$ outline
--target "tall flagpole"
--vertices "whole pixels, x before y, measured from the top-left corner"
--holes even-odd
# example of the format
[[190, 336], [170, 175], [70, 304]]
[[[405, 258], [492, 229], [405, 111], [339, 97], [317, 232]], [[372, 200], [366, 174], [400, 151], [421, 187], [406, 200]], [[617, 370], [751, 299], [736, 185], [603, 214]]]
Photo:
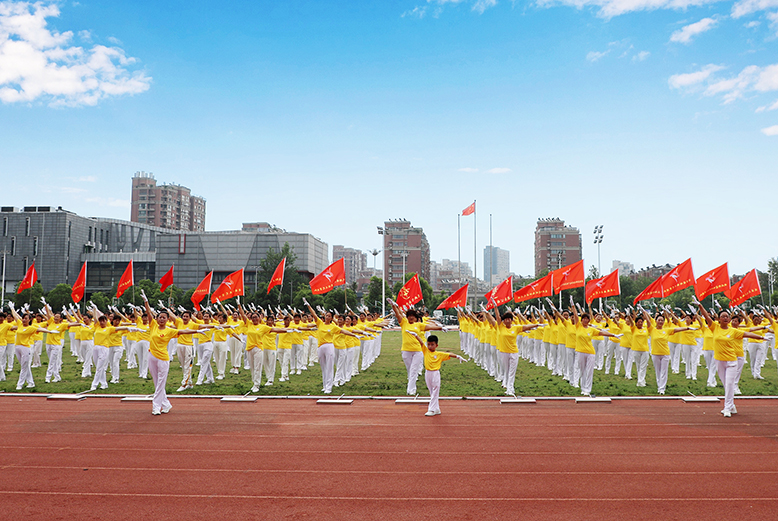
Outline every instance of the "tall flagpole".
[[474, 199], [474, 211], [473, 215], [474, 219], [474, 293], [473, 310], [477, 310], [477, 300], [478, 296], [477, 279], [477, 223], [476, 219], [477, 213], [476, 202]]
[[461, 286], [461, 233], [460, 218], [461, 214], [459, 212], [457, 216], [458, 238], [458, 286]]
[[490, 289], [492, 286], [492, 274], [494, 271], [493, 263], [494, 261], [493, 249], [492, 234], [492, 215], [490, 212], [490, 240], [489, 263], [489, 283]]

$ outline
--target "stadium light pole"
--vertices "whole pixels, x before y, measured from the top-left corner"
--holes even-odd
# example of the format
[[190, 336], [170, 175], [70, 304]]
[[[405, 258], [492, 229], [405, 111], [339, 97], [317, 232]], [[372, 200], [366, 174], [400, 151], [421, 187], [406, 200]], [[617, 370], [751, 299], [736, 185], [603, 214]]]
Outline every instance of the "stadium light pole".
[[[383, 258], [384, 262], [384, 266], [382, 270], [382, 299], [381, 303], [382, 313], [382, 319], [386, 315], [385, 304], [386, 304], [385, 289], [386, 284], [385, 281], [386, 276], [387, 264], [385, 260], [385, 252]], [[384, 227], [377, 226], [378, 234], [383, 236], [385, 232]], [[380, 250], [384, 252], [384, 249]]]
[[594, 242], [597, 246], [598, 252], [598, 277], [602, 276], [601, 272], [600, 257], [600, 246], [604, 237], [603, 233], [603, 225], [599, 225], [594, 227]]

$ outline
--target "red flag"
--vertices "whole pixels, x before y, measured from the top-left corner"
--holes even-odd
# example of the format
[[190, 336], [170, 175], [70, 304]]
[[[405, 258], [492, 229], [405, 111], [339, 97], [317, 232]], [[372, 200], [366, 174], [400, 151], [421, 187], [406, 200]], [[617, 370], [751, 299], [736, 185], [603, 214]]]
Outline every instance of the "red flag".
[[283, 285], [283, 282], [286, 258], [284, 257], [275, 270], [268, 286], [267, 293], [269, 294], [270, 290], [274, 287], [278, 285]]
[[674, 268], [663, 277], [662, 282], [662, 297], [666, 297], [680, 290], [694, 285], [695, 281], [692, 266], [691, 259], [688, 259]]
[[200, 309], [200, 303], [206, 295], [211, 292], [211, 286], [213, 271], [207, 274], [198, 286], [197, 286], [190, 299], [194, 306], [197, 311], [201, 310]]
[[34, 261], [28, 269], [25, 276], [19, 284], [18, 288], [17, 293], [21, 293], [24, 289], [32, 288], [38, 279]]
[[85, 260], [79, 275], [75, 283], [72, 288], [71, 297], [74, 303], [78, 304], [83, 298], [85, 293], [86, 277], [86, 266], [87, 264]]
[[164, 292], [167, 288], [173, 284], [174, 277], [173, 274], [174, 269], [174, 265], [171, 266], [167, 273], [159, 280], [159, 284], [161, 285], [160, 292]]
[[244, 293], [244, 283], [243, 268], [237, 271], [232, 273], [225, 278], [217, 289], [211, 296], [211, 302], [214, 303], [218, 300], [221, 301], [238, 296], [242, 296]]
[[486, 309], [491, 309], [495, 306], [491, 303], [492, 299], [496, 302], [497, 306], [502, 305], [512, 300], [513, 296], [512, 276], [509, 276], [506, 280], [502, 282], [487, 294], [487, 302]]
[[444, 300], [436, 309], [448, 309], [454, 307], [462, 307], [466, 305], [467, 300], [469, 283], [466, 284]]
[[401, 309], [405, 309], [422, 300], [423, 298], [419, 280], [418, 274], [414, 274], [414, 276], [407, 281], [400, 290], [397, 297], [397, 304]]
[[564, 290], [585, 286], [585, 275], [584, 260], [582, 260], [554, 271], [554, 293], [557, 294]]
[[322, 294], [331, 290], [336, 286], [345, 284], [345, 268], [344, 259], [341, 258], [330, 265], [321, 273], [311, 280], [310, 285], [313, 294]]
[[637, 302], [651, 298], [662, 298], [662, 282], [664, 276], [661, 276], [653, 282], [642, 292], [634, 298], [633, 304], [636, 304]]
[[712, 294], [723, 292], [726, 293], [730, 290], [730, 286], [728, 270], [728, 263], [724, 264], [706, 273], [697, 279], [695, 289], [698, 300], [701, 300]]
[[133, 261], [131, 259], [121, 278], [118, 285], [116, 298], [121, 297], [126, 290], [134, 285]]
[[601, 298], [611, 296], [616, 296], [620, 295], [620, 281], [617, 269], [609, 275], [589, 281], [586, 285], [585, 290], [585, 299], [587, 304], [590, 304], [596, 298]]
[[518, 290], [514, 294], [514, 298], [515, 302], [520, 302], [536, 298], [552, 296], [553, 292], [553, 272], [550, 272], [548, 275]]
[[462, 216], [467, 216], [473, 214], [475, 211], [475, 202], [474, 202], [462, 211]]
[[740, 304], [753, 297], [761, 294], [761, 290], [756, 269], [754, 269], [749, 272], [739, 281], [733, 285], [727, 295], [730, 300], [730, 308]]

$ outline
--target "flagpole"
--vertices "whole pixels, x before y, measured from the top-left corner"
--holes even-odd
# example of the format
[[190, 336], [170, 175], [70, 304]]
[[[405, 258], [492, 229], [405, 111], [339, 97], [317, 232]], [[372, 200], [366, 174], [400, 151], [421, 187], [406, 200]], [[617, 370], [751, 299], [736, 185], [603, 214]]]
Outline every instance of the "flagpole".
[[457, 215], [458, 241], [458, 285], [461, 285], [461, 233], [460, 218], [461, 214], [459, 212]]
[[475, 206], [476, 200], [474, 200], [474, 210], [473, 214], [474, 220], [474, 291], [473, 310], [477, 309], [477, 299], [478, 295], [477, 286], [477, 228], [476, 223], [477, 209]]
[[493, 263], [494, 261], [493, 249], [492, 232], [492, 214], [490, 213], [490, 240], [489, 263], [489, 286], [492, 287], [492, 274], [494, 271]]

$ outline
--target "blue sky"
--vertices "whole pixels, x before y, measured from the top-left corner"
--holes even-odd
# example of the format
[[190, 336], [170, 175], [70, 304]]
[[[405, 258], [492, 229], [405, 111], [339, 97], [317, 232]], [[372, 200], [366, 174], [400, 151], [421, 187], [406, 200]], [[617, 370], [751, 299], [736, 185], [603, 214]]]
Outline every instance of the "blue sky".
[[[477, 199], [479, 273], [493, 213], [493, 244], [511, 251], [512, 270], [523, 275], [533, 272], [533, 231], [538, 217], [559, 217], [582, 229], [587, 266], [598, 262], [590, 231], [603, 223], [602, 267], [606, 273], [613, 258], [631, 262], [638, 267], [693, 258], [697, 275], [728, 260], [733, 273], [765, 268], [778, 243], [769, 231], [774, 221], [778, 132], [778, 0], [709, 1], [701, 0], [422, 1], [392, 2], [230, 2], [105, 2], [91, 1], [30, 4], [0, 1], [0, 173], [5, 187], [3, 205], [57, 204], [80, 214], [129, 219], [130, 176], [137, 170], [152, 171], [159, 181], [181, 183], [207, 198], [207, 229], [237, 229], [243, 221], [267, 221], [292, 231], [310, 232], [328, 242], [366, 250], [381, 245], [375, 227], [392, 218], [406, 218], [426, 230], [435, 260], [457, 257], [456, 214]], [[473, 263], [473, 223], [462, 218], [462, 260]]]

